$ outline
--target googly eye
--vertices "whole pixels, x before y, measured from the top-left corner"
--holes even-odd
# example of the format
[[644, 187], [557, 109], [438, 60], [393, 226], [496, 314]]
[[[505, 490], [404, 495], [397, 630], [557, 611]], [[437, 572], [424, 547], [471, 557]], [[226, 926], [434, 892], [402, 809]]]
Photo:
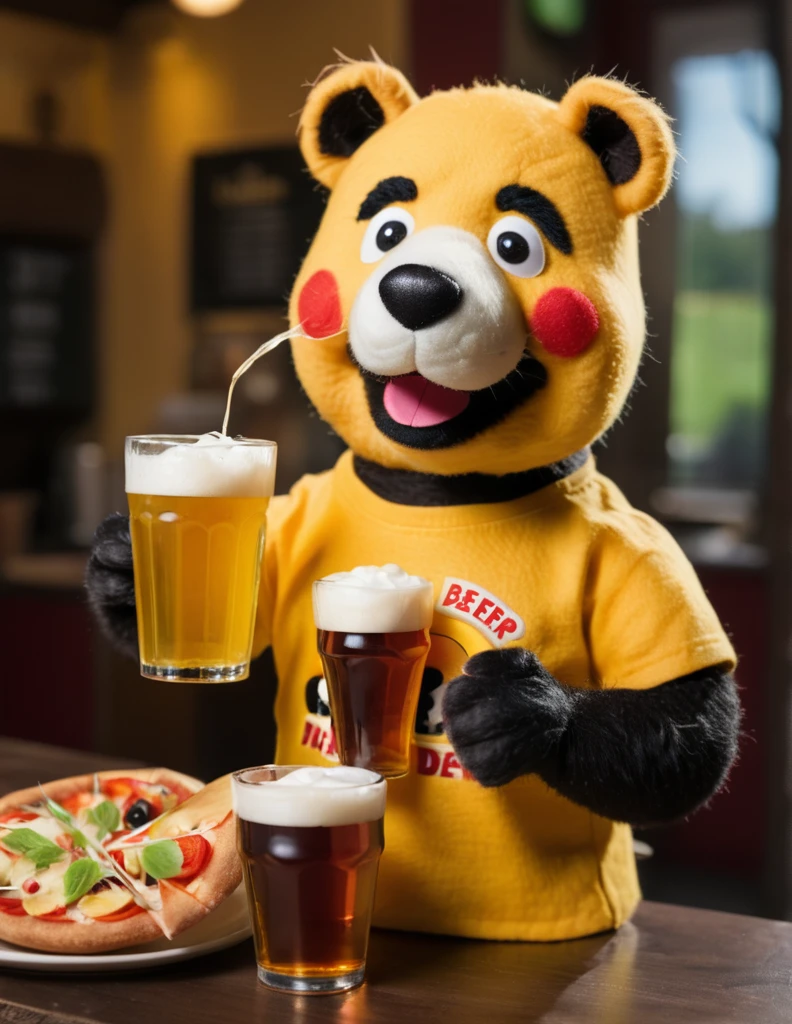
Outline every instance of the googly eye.
[[414, 231], [414, 219], [409, 212], [399, 207], [391, 206], [382, 210], [374, 216], [369, 224], [363, 239], [360, 256], [362, 263], [372, 263], [376, 262]]
[[541, 273], [545, 264], [545, 250], [540, 234], [530, 222], [520, 217], [511, 215], [502, 218], [493, 225], [488, 236], [487, 243], [489, 251], [496, 263], [508, 274], [522, 278], [531, 278]]

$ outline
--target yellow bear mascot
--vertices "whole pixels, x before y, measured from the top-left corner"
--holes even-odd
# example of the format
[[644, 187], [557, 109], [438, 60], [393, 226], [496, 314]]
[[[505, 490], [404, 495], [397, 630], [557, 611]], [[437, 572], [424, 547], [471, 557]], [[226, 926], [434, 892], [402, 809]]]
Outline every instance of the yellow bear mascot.
[[[701, 805], [719, 788], [735, 756], [740, 714], [733, 678], [734, 652], [686, 559], [662, 527], [635, 509], [596, 468], [588, 446], [613, 424], [633, 383], [644, 342], [645, 318], [638, 266], [636, 216], [660, 201], [670, 182], [675, 149], [667, 120], [656, 105], [619, 82], [587, 76], [572, 85], [559, 104], [516, 88], [479, 85], [418, 98], [401, 73], [376, 61], [332, 68], [312, 89], [300, 122], [300, 144], [310, 172], [331, 191], [324, 218], [294, 286], [289, 315], [306, 333], [292, 342], [296, 373], [316, 409], [350, 446], [331, 471], [304, 479], [271, 505], [257, 621], [257, 649], [272, 645], [280, 684], [276, 702], [279, 763], [328, 764], [336, 756], [312, 624], [311, 581], [360, 564], [396, 563], [433, 581], [436, 598], [431, 646], [416, 722], [410, 774], [389, 784], [386, 849], [382, 860], [375, 924], [387, 927], [498, 939], [559, 940], [618, 927], [640, 899], [629, 825], [670, 821]], [[112, 636], [135, 650], [134, 595], [126, 519], [113, 516], [99, 529], [87, 581], [93, 604]]]

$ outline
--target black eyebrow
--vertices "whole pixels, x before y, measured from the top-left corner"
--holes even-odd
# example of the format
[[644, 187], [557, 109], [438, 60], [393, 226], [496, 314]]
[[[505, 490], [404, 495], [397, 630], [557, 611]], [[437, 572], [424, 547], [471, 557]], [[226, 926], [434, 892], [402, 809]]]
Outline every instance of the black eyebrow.
[[357, 218], [358, 221], [370, 219], [381, 210], [392, 203], [399, 201], [412, 201], [417, 198], [418, 192], [416, 183], [410, 178], [399, 176], [394, 176], [385, 179], [375, 186], [368, 194], [361, 205]]
[[555, 205], [543, 194], [529, 187], [514, 184], [503, 187], [496, 195], [496, 205], [502, 212], [515, 211], [533, 220], [541, 229], [550, 243], [564, 255], [571, 255], [573, 250], [572, 240], [563, 218]]

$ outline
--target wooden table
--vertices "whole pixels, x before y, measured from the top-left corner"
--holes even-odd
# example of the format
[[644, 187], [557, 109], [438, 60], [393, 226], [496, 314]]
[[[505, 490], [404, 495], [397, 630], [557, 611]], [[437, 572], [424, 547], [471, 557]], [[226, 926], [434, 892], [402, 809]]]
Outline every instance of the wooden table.
[[[530, 1021], [605, 1024], [677, 1024], [738, 1021], [753, 1024], [788, 1024], [792, 1019], [792, 924], [646, 902], [620, 932], [557, 944], [494, 943], [379, 931], [372, 934], [367, 985], [354, 993], [324, 997], [293, 997], [268, 991], [256, 983], [251, 941], [208, 957], [139, 974], [50, 976], [0, 971], [0, 1021], [16, 1024], [88, 1024], [311, 1024], [316, 1021], [343, 1024], [403, 1024], [422, 1021], [444, 1024], [495, 1024]], [[0, 740], [0, 792], [94, 768], [129, 767], [130, 763], [11, 740]]]

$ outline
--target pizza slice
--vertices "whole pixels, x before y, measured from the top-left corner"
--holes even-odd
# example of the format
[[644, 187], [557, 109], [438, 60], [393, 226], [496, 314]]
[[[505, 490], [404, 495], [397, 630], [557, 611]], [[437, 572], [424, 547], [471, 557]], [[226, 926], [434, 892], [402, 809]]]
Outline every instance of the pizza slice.
[[145, 942], [165, 935], [168, 939], [192, 926], [228, 896], [241, 882], [241, 865], [236, 851], [229, 776], [204, 786], [197, 780], [165, 768], [108, 772], [60, 780], [11, 794], [0, 800], [0, 938], [21, 945], [54, 952], [99, 952]]

